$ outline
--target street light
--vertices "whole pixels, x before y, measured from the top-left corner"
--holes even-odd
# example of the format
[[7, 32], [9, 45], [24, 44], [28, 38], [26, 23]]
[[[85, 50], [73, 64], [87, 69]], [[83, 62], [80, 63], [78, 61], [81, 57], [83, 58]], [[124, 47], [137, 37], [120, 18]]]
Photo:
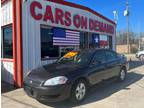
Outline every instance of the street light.
[[128, 0], [127, 0], [126, 5], [126, 10], [124, 10], [124, 16], [126, 17], [127, 29], [127, 43], [128, 49], [128, 53], [130, 53], [130, 47], [129, 34], [129, 5]]
[[114, 21], [117, 25], [118, 21], [118, 11], [113, 10], [115, 11], [113, 11], [114, 17]]
[[[114, 10], [113, 12], [114, 16], [114, 21], [117, 27], [118, 19], [118, 11]], [[115, 29], [115, 31], [115, 37], [117, 34]], [[116, 36], [115, 39], [115, 41], [117, 44], [116, 40]], [[116, 45], [116, 44], [115, 43], [115, 45]]]

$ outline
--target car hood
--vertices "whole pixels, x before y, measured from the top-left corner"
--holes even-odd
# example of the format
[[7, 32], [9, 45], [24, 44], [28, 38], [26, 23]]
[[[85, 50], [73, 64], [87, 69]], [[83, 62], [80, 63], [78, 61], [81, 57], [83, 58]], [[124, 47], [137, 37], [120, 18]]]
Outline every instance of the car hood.
[[141, 55], [139, 54], [144, 54], [144, 51], [140, 51], [136, 53], [138, 54]]
[[42, 81], [44, 81], [53, 77], [65, 75], [71, 72], [73, 72], [77, 70], [78, 69], [83, 67], [82, 65], [72, 64], [62, 64], [55, 63], [47, 65], [46, 65], [32, 70], [28, 76], [26, 77], [29, 77], [31, 79], [38, 79]]

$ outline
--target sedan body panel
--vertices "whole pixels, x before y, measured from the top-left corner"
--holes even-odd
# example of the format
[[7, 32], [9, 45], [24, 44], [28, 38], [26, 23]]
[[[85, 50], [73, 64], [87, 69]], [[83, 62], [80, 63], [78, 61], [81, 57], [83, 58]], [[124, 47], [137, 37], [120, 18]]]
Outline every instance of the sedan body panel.
[[97, 83], [102, 81], [104, 78], [104, 74], [107, 73], [106, 67], [105, 64], [99, 64], [101, 65], [89, 66], [88, 71], [88, 77], [90, 84], [95, 85], [93, 84], [97, 84]]
[[[52, 102], [65, 100], [71, 96], [71, 93], [73, 85], [79, 79], [84, 78], [88, 84], [89, 85], [93, 85], [98, 83], [102, 81], [119, 75], [120, 69], [125, 66], [126, 66], [126, 61], [125, 57], [117, 56], [118, 54], [113, 51], [104, 49], [98, 49], [92, 50], [88, 49], [90, 50], [80, 51], [76, 56], [75, 54], [73, 58], [73, 53], [68, 54], [68, 56], [65, 56], [61, 58], [57, 62], [34, 69], [28, 74], [24, 80], [24, 89], [27, 94], [31, 97], [39, 100], [52, 101]], [[57, 85], [45, 85], [45, 81], [53, 79], [60, 76], [66, 77], [67, 81], [63, 84], [59, 84], [59, 82], [58, 83]], [[55, 79], [54, 81], [59, 81], [59, 80]], [[53, 84], [55, 82], [53, 82], [49, 84]], [[72, 56], [72, 58], [68, 58]], [[61, 81], [64, 81], [62, 80], [64, 79], [60, 80]]]
[[114, 61], [107, 62], [106, 69], [107, 69], [107, 73], [104, 75], [106, 76], [105, 79], [111, 78], [115, 76], [118, 76], [119, 74], [120, 68], [121, 68], [120, 64], [118, 60], [112, 60]]
[[24, 89], [28, 96], [29, 95], [31, 97], [36, 99], [40, 101], [45, 101], [54, 102], [61, 101], [68, 98], [70, 95], [71, 89], [71, 85], [69, 84], [59, 86], [47, 87], [34, 87], [29, 85], [25, 83], [24, 84]]

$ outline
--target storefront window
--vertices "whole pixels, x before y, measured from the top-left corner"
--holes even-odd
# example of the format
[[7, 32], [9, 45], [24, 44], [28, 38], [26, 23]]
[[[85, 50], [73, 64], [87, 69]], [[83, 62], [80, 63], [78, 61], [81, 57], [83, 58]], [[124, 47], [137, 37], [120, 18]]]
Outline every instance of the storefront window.
[[59, 47], [58, 46], [54, 46], [53, 43], [53, 29], [50, 27], [41, 26], [41, 58], [44, 59], [52, 57], [59, 57]]
[[11, 59], [13, 58], [13, 48], [12, 35], [12, 26], [8, 26], [10, 27], [6, 27], [2, 28], [2, 40], [1, 38], [2, 42], [1, 41], [2, 45], [1, 44], [2, 48], [2, 55], [1, 53], [2, 57], [2, 58], [6, 58]]
[[89, 33], [89, 48], [99, 48], [100, 44], [100, 41], [99, 34]]
[[80, 49], [83, 49], [88, 48], [88, 33], [86, 32], [80, 32]]
[[100, 35], [100, 48], [109, 48], [109, 44], [108, 37], [107, 35]]
[[112, 36], [108, 36], [109, 42], [109, 48], [112, 49]]

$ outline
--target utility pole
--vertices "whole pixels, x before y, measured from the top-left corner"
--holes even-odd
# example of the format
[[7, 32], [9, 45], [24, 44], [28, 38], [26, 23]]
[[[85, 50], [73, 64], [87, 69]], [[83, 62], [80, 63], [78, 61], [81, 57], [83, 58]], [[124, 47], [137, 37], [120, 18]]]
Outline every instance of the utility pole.
[[141, 48], [141, 38], [142, 34], [141, 33], [140, 22], [138, 22], [138, 31], [139, 29], [138, 33], [139, 31], [138, 36], [138, 50], [142, 49]]
[[129, 4], [128, 0], [126, 2], [126, 10], [124, 12], [124, 16], [126, 16], [127, 30], [127, 41], [128, 53], [131, 53], [130, 49], [130, 45], [129, 32]]
[[138, 50], [142, 49], [141, 48], [141, 33], [139, 33], [139, 49]]

